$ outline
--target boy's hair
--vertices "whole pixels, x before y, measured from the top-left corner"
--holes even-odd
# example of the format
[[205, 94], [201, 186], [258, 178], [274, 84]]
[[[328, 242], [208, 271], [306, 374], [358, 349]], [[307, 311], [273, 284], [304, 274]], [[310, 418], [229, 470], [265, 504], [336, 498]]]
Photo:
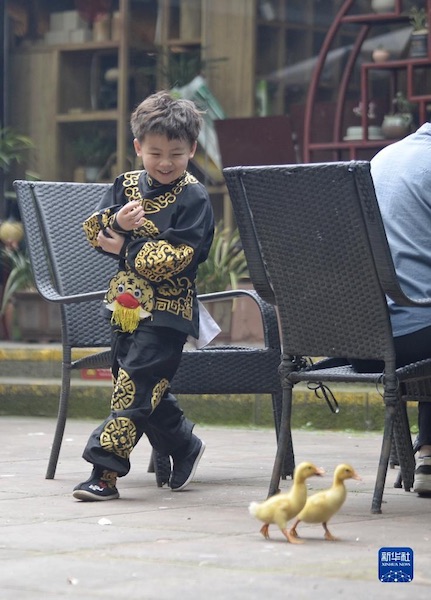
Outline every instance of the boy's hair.
[[169, 140], [176, 139], [187, 141], [192, 145], [196, 142], [201, 128], [202, 122], [201, 112], [192, 101], [178, 98], [173, 98], [168, 91], [163, 90], [159, 92], [152, 94], [139, 104], [132, 114], [130, 123], [133, 136], [140, 142], [142, 142], [146, 134], [159, 134], [166, 135]]

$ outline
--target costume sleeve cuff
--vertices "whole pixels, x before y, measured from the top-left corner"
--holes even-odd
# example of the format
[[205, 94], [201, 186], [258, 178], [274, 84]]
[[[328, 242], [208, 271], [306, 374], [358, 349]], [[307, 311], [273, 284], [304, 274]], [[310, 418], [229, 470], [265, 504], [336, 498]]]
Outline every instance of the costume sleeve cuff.
[[123, 243], [123, 244], [119, 253], [119, 257], [123, 259], [125, 259], [127, 256], [127, 249], [129, 241], [127, 238], [126, 238]]
[[109, 223], [109, 227], [114, 231], [118, 233], [125, 234], [129, 233], [129, 231], [124, 229], [118, 224], [117, 219], [117, 215], [115, 214], [110, 218]]

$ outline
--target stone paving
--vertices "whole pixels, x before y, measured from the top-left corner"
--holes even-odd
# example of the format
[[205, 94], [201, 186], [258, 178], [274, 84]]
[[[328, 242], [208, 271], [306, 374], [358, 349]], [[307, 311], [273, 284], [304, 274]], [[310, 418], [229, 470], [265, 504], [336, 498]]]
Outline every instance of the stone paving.
[[[184, 492], [174, 493], [168, 488], [156, 488], [154, 474], [146, 473], [150, 450], [147, 442], [143, 439], [133, 453], [132, 471], [119, 484], [121, 499], [102, 503], [83, 503], [72, 499], [71, 490], [75, 484], [88, 476], [89, 466], [80, 458], [83, 445], [96, 422], [72, 419], [68, 421], [56, 479], [48, 481], [44, 477], [55, 421], [43, 418], [0, 417], [0, 431], [3, 448], [0, 473], [0, 549], [1, 553], [0, 596], [2, 600], [36, 600], [48, 598], [112, 599], [133, 597], [138, 600], [170, 600], [180, 594], [191, 600], [279, 598], [308, 599], [318, 595], [320, 600], [338, 598], [428, 598], [431, 581], [429, 554], [431, 531], [430, 517], [431, 501], [392, 487], [397, 471], [389, 470], [382, 515], [371, 515], [370, 508], [381, 438], [379, 434], [294, 431], [297, 462], [310, 459], [326, 470], [326, 477], [310, 479], [309, 492], [330, 486], [333, 468], [341, 462], [350, 462], [362, 477], [362, 481], [347, 481], [348, 495], [343, 507], [330, 523], [331, 532], [341, 539], [336, 542], [325, 542], [321, 526], [303, 524], [299, 528], [304, 544], [290, 545], [275, 526], [270, 527], [271, 540], [265, 540], [259, 533], [260, 523], [248, 515], [249, 501], [265, 499], [275, 448], [274, 432], [268, 429], [234, 429], [196, 426], [196, 431], [208, 444], [193, 483]], [[408, 583], [381, 583], [378, 579], [378, 552], [381, 547], [410, 547], [414, 553], [414, 579]], [[291, 483], [282, 481], [282, 490], [287, 491]]]

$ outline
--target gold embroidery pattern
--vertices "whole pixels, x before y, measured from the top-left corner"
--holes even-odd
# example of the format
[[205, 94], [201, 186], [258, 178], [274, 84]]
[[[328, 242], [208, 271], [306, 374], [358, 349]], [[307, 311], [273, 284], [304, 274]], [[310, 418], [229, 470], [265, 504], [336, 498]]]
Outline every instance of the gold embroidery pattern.
[[126, 371], [120, 368], [118, 374], [117, 380], [113, 392], [111, 402], [111, 410], [123, 410], [128, 408], [132, 405], [135, 398], [136, 386]]
[[134, 423], [129, 419], [125, 417], [118, 417], [107, 422], [100, 436], [100, 446], [106, 451], [111, 452], [123, 458], [128, 458], [135, 444], [137, 432]]
[[99, 245], [97, 240], [97, 236], [100, 231], [100, 228], [98, 220], [98, 213], [93, 213], [83, 224], [84, 232], [88, 240], [92, 247], [98, 247]]
[[102, 213], [101, 216], [102, 224], [104, 228], [108, 227], [110, 222], [111, 216], [111, 209], [108, 209]]
[[[183, 176], [172, 189], [173, 190], [152, 199], [144, 198], [143, 199], [138, 187], [138, 182], [142, 171], [132, 171], [124, 174], [123, 186], [125, 189], [125, 194], [128, 199], [128, 201], [137, 200], [141, 202], [146, 214], [154, 214], [176, 201], [176, 197], [181, 193], [186, 185], [193, 184], [197, 184], [198, 180], [194, 176], [187, 172]], [[147, 175], [149, 184], [152, 185], [152, 179]]]
[[129, 201], [136, 200], [142, 201], [142, 196], [139, 190], [138, 185], [139, 178], [142, 172], [143, 171], [138, 170], [125, 173], [124, 176], [123, 187], [125, 188], [124, 192]]
[[175, 202], [177, 197], [183, 190], [186, 185], [198, 183], [198, 180], [188, 172], [180, 179], [172, 190], [163, 195], [158, 196], [152, 199], [143, 198], [143, 207], [146, 214], [153, 214], [158, 212], [162, 209]]
[[144, 198], [143, 203], [143, 207], [146, 214], [154, 214], [165, 208], [170, 204], [173, 204], [176, 200], [176, 195], [182, 191], [182, 188], [175, 188], [178, 190], [176, 193], [168, 192], [163, 195], [158, 196], [152, 199]]
[[135, 269], [148, 280], [156, 283], [160, 282], [168, 276], [176, 275], [187, 267], [192, 261], [194, 252], [193, 248], [184, 244], [175, 247], [163, 240], [155, 242], [146, 242], [136, 257], [135, 262]]
[[173, 286], [171, 282], [167, 282], [157, 287], [158, 294], [166, 297], [171, 296], [179, 296], [183, 293], [184, 289], [191, 289], [192, 283], [190, 279], [186, 277], [176, 279], [176, 287]]
[[192, 295], [190, 291], [186, 298], [172, 299], [157, 298], [155, 309], [162, 311], [169, 312], [176, 315], [181, 315], [185, 319], [191, 321], [193, 314], [193, 304]]
[[135, 240], [140, 237], [144, 237], [155, 238], [160, 232], [153, 222], [148, 219], [144, 219], [143, 224], [137, 229], [133, 232], [132, 236]]
[[156, 385], [153, 389], [151, 400], [152, 410], [154, 410], [160, 402], [165, 392], [169, 385], [169, 381], [166, 379], [161, 379]]

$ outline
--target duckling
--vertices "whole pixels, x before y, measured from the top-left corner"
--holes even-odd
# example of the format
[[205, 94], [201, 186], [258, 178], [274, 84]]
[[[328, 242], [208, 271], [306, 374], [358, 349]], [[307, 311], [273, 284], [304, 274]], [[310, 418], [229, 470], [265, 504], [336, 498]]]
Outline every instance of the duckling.
[[277, 524], [283, 534], [290, 543], [303, 543], [295, 536], [291, 536], [287, 528], [287, 522], [294, 517], [301, 511], [305, 504], [307, 496], [306, 479], [314, 475], [321, 476], [325, 472], [310, 462], [302, 462], [295, 468], [292, 487], [288, 493], [279, 494], [272, 496], [261, 503], [253, 502], [249, 505], [249, 511], [251, 515], [264, 522], [259, 532], [267, 539], [269, 539], [268, 529], [270, 524]]
[[289, 533], [294, 538], [298, 537], [296, 530], [298, 524], [302, 521], [309, 523], [322, 523], [325, 532], [324, 538], [329, 541], [335, 541], [338, 539], [332, 535], [328, 529], [327, 523], [342, 506], [347, 496], [347, 491], [343, 481], [350, 479], [362, 480], [350, 464], [340, 464], [335, 469], [331, 488], [316, 493], [308, 497], [304, 507], [298, 515], [294, 524]]

